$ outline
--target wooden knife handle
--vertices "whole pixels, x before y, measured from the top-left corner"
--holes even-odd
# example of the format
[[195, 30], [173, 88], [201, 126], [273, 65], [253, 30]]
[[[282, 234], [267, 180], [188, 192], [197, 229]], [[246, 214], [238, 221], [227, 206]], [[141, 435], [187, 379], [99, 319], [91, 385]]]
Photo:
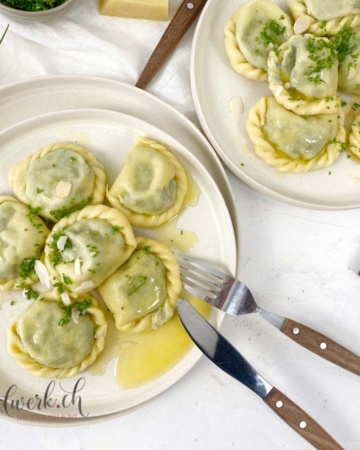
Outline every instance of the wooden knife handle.
[[144, 90], [170, 55], [197, 17], [208, 0], [184, 0], [165, 32], [156, 48], [151, 56], [140, 77], [136, 85], [138, 87]]
[[327, 337], [308, 327], [289, 319], [286, 318], [281, 330], [284, 334], [299, 344], [318, 355], [343, 368], [357, 375], [360, 375], [360, 357], [353, 353], [334, 341]]
[[283, 420], [300, 435], [317, 449], [322, 450], [336, 450], [343, 449], [320, 425], [298, 406], [281, 392], [275, 388], [273, 388], [263, 401]]

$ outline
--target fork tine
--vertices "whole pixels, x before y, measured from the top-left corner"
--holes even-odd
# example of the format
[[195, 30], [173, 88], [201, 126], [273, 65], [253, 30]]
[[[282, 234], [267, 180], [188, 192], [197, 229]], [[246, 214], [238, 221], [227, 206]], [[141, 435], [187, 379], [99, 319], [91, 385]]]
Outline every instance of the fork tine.
[[210, 267], [206, 265], [195, 260], [190, 260], [182, 256], [178, 258], [178, 262], [180, 266], [185, 268], [188, 270], [193, 271], [202, 275], [205, 279], [210, 280], [215, 284], [221, 284], [228, 279], [228, 275]]
[[204, 276], [200, 276], [196, 273], [191, 271], [187, 268], [181, 265], [180, 266], [180, 272], [186, 279], [190, 279], [197, 282], [198, 284], [202, 285], [207, 289], [214, 291], [219, 292], [221, 288], [221, 282], [220, 284], [216, 284], [209, 279], [204, 278]]
[[183, 285], [190, 293], [207, 301], [215, 300], [217, 296], [216, 295], [215, 293], [212, 293], [208, 291], [203, 288], [199, 287], [197, 283], [192, 282], [192, 281], [182, 277], [181, 278]]

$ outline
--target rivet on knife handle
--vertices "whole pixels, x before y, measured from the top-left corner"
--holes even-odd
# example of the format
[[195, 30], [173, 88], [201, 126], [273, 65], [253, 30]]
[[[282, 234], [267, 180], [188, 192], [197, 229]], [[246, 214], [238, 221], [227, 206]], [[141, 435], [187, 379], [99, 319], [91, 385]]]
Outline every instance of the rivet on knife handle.
[[145, 89], [170, 55], [197, 17], [208, 0], [185, 0], [181, 5], [169, 25], [145, 67], [136, 85], [138, 88]]
[[345, 348], [331, 339], [308, 327], [289, 319], [286, 319], [281, 329], [282, 332], [296, 342], [309, 350], [337, 365], [360, 376], [360, 357]]
[[268, 395], [264, 398], [264, 402], [282, 419], [299, 434], [316, 448], [320, 450], [338, 450], [343, 448], [320, 426], [320, 425], [298, 406], [281, 392], [274, 387]]

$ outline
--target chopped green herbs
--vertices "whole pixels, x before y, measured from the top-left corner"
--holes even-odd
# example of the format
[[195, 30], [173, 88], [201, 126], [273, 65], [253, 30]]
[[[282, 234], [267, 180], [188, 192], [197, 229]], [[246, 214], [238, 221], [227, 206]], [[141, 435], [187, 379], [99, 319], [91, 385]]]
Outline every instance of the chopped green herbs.
[[[53, 241], [47, 244], [52, 251], [49, 255], [49, 259], [52, 265], [55, 266], [59, 264], [63, 261], [61, 252], [58, 247], [57, 244], [61, 236], [66, 236], [64, 232], [59, 233], [54, 233], [52, 237]], [[72, 248], [72, 243], [68, 236], [67, 239], [65, 243], [64, 249]]]
[[1, 0], [0, 3], [12, 8], [24, 11], [32, 11], [32, 12], [48, 10], [54, 8], [63, 4], [67, 0]]
[[279, 36], [283, 35], [287, 27], [283, 27], [273, 20], [272, 20], [266, 24], [263, 30], [260, 34], [260, 38], [267, 48], [269, 44], [273, 44], [275, 48], [281, 45], [281, 40], [280, 42]]
[[58, 326], [62, 327], [63, 326], [70, 321], [71, 313], [72, 309], [77, 309], [83, 315], [90, 306], [93, 300], [89, 299], [85, 299], [80, 302], [79, 301], [69, 304], [71, 305], [65, 306], [64, 304], [60, 299], [59, 303], [61, 307], [64, 311], [63, 317], [59, 320], [58, 325]]
[[129, 296], [136, 292], [144, 285], [147, 280], [148, 277], [143, 275], [132, 275], [134, 276], [129, 276], [129, 285], [128, 296]]
[[24, 290], [24, 294], [26, 298], [26, 299], [31, 300], [35, 300], [39, 297], [39, 293], [36, 291], [30, 286]]
[[37, 258], [38, 257], [34, 257], [23, 260], [19, 265], [18, 271], [21, 278], [26, 279], [31, 278], [35, 271], [35, 262]]
[[73, 284], [73, 282], [70, 277], [69, 277], [64, 274], [62, 274], [63, 279], [64, 283], [68, 285]]
[[77, 203], [75, 198], [72, 198], [69, 206], [64, 206], [57, 210], [54, 210], [50, 211], [50, 215], [54, 217], [54, 219], [58, 221], [65, 217], [67, 217], [72, 213], [76, 211], [84, 208], [88, 203], [90, 199], [91, 198], [84, 199], [78, 202]]
[[36, 191], [38, 194], [43, 192], [44, 190], [40, 188], [37, 188], [37, 191]]
[[320, 39], [310, 38], [308, 42], [309, 59], [315, 63], [309, 66], [307, 71], [305, 74], [306, 79], [316, 84], [322, 81], [321, 78], [321, 72], [326, 69], [330, 69], [334, 64], [336, 60], [336, 52], [333, 45], [328, 40], [324, 39]]

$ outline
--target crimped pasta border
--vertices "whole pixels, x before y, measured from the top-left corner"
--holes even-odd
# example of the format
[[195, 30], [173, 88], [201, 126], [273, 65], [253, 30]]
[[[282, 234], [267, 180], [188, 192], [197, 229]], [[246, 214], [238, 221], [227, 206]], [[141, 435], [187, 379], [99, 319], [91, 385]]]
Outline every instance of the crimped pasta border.
[[238, 45], [236, 38], [236, 27], [231, 17], [227, 22], [224, 29], [225, 37], [225, 48], [232, 67], [236, 72], [250, 79], [261, 81], [267, 81], [268, 77], [267, 71], [263, 69], [255, 67], [254, 65], [248, 62]]
[[141, 144], [146, 145], [160, 154], [166, 157], [172, 164], [175, 170], [176, 192], [174, 205], [168, 210], [158, 215], [151, 215], [136, 213], [124, 206], [120, 199], [120, 196], [115, 193], [113, 189], [115, 185], [116, 181], [115, 182], [107, 195], [107, 198], [112, 207], [119, 209], [123, 213], [124, 213], [132, 225], [142, 227], [156, 227], [172, 219], [180, 210], [183, 204], [188, 188], [187, 176], [184, 168], [177, 158], [163, 145], [153, 140], [141, 137], [138, 137], [135, 145]]
[[[180, 270], [174, 254], [163, 244], [155, 240], [143, 237], [136, 237], [138, 251], [146, 247], [150, 247], [150, 252], [159, 258], [165, 266], [166, 278], [166, 287], [167, 291], [165, 301], [159, 308], [143, 317], [130, 322], [124, 325], [116, 327], [121, 331], [128, 331], [136, 333], [153, 330], [158, 328], [166, 322], [173, 316], [176, 306], [177, 301], [181, 293], [182, 285], [180, 278]], [[100, 287], [100, 294], [101, 292], [101, 285]]]
[[340, 105], [340, 100], [336, 95], [336, 89], [333, 96], [309, 101], [301, 99], [292, 100], [293, 95], [285, 86], [281, 79], [280, 68], [280, 61], [284, 52], [294, 40], [301, 38], [305, 36], [314, 37], [314, 36], [307, 34], [303, 35], [294, 35], [286, 42], [280, 46], [278, 54], [273, 51], [269, 52], [268, 65], [268, 75], [269, 87], [278, 103], [282, 105], [287, 109], [299, 115], [335, 114], [338, 110]]
[[[94, 205], [92, 206], [88, 206], [80, 210], [73, 213], [68, 217], [63, 218], [62, 220], [55, 225], [50, 234], [45, 245], [45, 264], [51, 276], [55, 277], [57, 280], [61, 281], [61, 277], [56, 268], [51, 263], [49, 259], [49, 255], [52, 251], [47, 244], [52, 235], [72, 225], [76, 222], [85, 219], [101, 219], [110, 223], [111, 225], [119, 227], [119, 232], [123, 235], [124, 239], [125, 247], [122, 253], [122, 259], [119, 255], [119, 264], [115, 266], [113, 272], [108, 275], [109, 276], [124, 262], [128, 259], [135, 249], [137, 244], [135, 238], [132, 227], [124, 214], [117, 209], [104, 205]], [[71, 287], [73, 292], [70, 294], [74, 297], [94, 289], [98, 286], [96, 284], [90, 288], [79, 293], [73, 291], [80, 286], [83, 281], [79, 284], [74, 281]], [[88, 280], [93, 280], [93, 275]]]
[[[94, 173], [94, 185], [93, 192], [88, 204], [92, 205], [104, 203], [103, 202], [105, 198], [106, 184], [106, 174], [103, 166], [92, 153], [83, 147], [77, 144], [68, 142], [61, 142], [59, 143], [51, 144], [38, 150], [38, 151], [11, 167], [9, 174], [9, 183], [13, 190], [16, 197], [24, 203], [29, 205], [29, 201], [26, 195], [26, 173], [33, 162], [42, 157], [50, 153], [60, 149], [64, 149], [73, 151], [79, 154], [85, 161]], [[43, 216], [54, 222], [57, 222], [54, 217]], [[40, 210], [39, 215], [42, 215]]]
[[345, 26], [349, 26], [356, 29], [360, 24], [360, 15], [351, 15], [340, 18], [322, 22], [318, 22], [315, 18], [310, 15], [305, 4], [304, 0], [287, 0], [288, 7], [291, 13], [295, 20], [304, 15], [308, 16], [310, 20], [310, 26], [307, 31], [308, 32], [317, 36], [326, 36], [324, 35], [334, 36], [338, 34], [341, 29]]
[[[19, 277], [15, 279], [9, 280], [3, 283], [0, 282], [0, 291], [15, 290], [20, 290], [33, 284], [38, 280], [38, 278], [35, 272], [32, 277], [25, 279]], [[0, 196], [0, 205], [6, 202], [11, 202], [23, 205], [27, 207], [27, 205], [25, 205], [18, 200], [13, 197], [4, 195], [5, 196]], [[44, 232], [46, 229], [49, 235], [50, 232], [41, 218], [39, 216], [39, 220], [40, 220], [43, 226]], [[45, 238], [44, 243], [42, 247], [45, 245]], [[46, 237], [45, 233], [43, 236]], [[30, 209], [29, 212], [30, 214]]]
[[[97, 328], [91, 353], [79, 364], [72, 368], [53, 368], [47, 367], [39, 363], [30, 356], [25, 350], [20, 337], [17, 332], [17, 321], [13, 322], [8, 329], [8, 341], [7, 346], [9, 354], [16, 359], [18, 363], [22, 368], [27, 370], [38, 376], [48, 378], [70, 378], [82, 372], [93, 363], [104, 348], [107, 329], [107, 324], [104, 313], [100, 308], [95, 298], [87, 294], [86, 298], [91, 298], [92, 302], [91, 306], [86, 310]], [[51, 300], [42, 299], [42, 301], [55, 301]], [[81, 297], [83, 300], [85, 297]]]
[[265, 137], [261, 128], [265, 125], [266, 112], [268, 107], [268, 100], [273, 97], [264, 97], [250, 110], [246, 126], [247, 132], [253, 144], [254, 150], [257, 156], [270, 165], [282, 172], [297, 173], [320, 169], [331, 165], [339, 156], [342, 149], [341, 143], [345, 142], [346, 136], [345, 128], [343, 127], [344, 115], [341, 109], [339, 109], [340, 118], [335, 142], [328, 144], [324, 150], [314, 158], [308, 161], [300, 160], [295, 160], [284, 154], [277, 151], [274, 147]]

